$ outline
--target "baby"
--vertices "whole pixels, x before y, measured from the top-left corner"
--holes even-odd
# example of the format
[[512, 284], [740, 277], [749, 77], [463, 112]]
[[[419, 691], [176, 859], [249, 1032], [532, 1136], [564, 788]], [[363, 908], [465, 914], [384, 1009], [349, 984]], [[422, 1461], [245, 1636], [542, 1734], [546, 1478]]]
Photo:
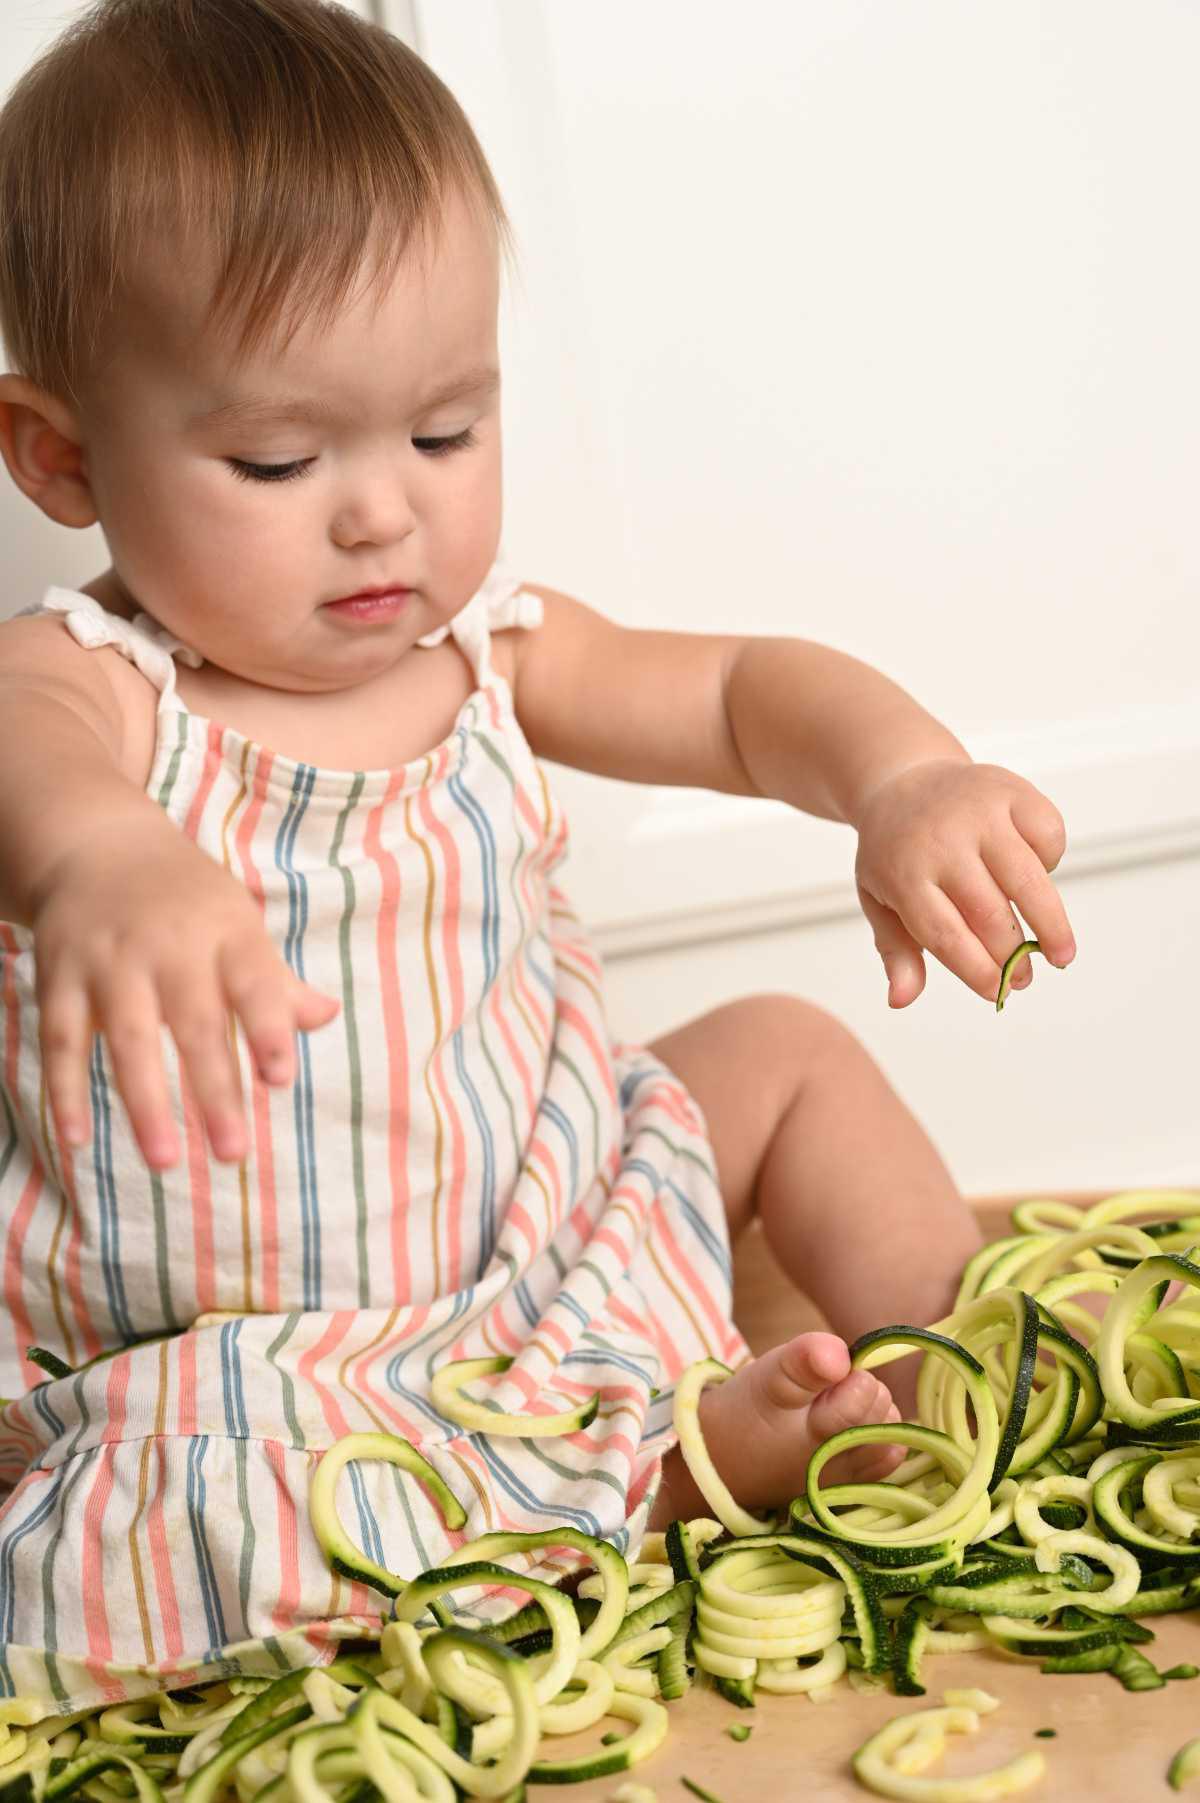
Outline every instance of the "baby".
[[[4, 1019], [0, 1183], [5, 1308], [0, 1320], [0, 1686], [65, 1710], [227, 1670], [311, 1664], [378, 1621], [387, 1599], [331, 1574], [307, 1525], [307, 1486], [320, 1453], [347, 1432], [383, 1430], [416, 1443], [469, 1510], [467, 1533], [565, 1523], [634, 1546], [645, 1529], [702, 1507], [670, 1432], [671, 1386], [690, 1361], [714, 1355], [737, 1370], [703, 1397], [702, 1425], [717, 1467], [747, 1506], [782, 1504], [800, 1489], [811, 1448], [844, 1426], [896, 1418], [892, 1393], [848, 1363], [847, 1340], [886, 1321], [930, 1321], [946, 1310], [978, 1234], [939, 1157], [862, 1048], [823, 1011], [781, 995], [728, 1004], [640, 1049], [612, 1041], [596, 959], [557, 885], [567, 837], [545, 764], [774, 798], [856, 828], [858, 890], [898, 1008], [921, 993], [926, 949], [985, 998], [1027, 920], [1055, 965], [1075, 951], [1050, 872], [1064, 849], [1060, 815], [1026, 780], [973, 762], [950, 733], [872, 668], [803, 640], [629, 630], [502, 569], [497, 299], [506, 219], [466, 118], [440, 81], [393, 36], [319, 0], [97, 0], [17, 86], [0, 116], [0, 318], [13, 372], [0, 377], [0, 448], [17, 487], [63, 527], [102, 526], [111, 563], [80, 590], [56, 588], [0, 629], [0, 985]], [[342, 1480], [343, 1515], [369, 1556], [409, 1576], [459, 1543], [422, 1487], [386, 1465], [359, 1463]], [[730, 1316], [729, 1246], [755, 1214], [789, 1276], [816, 1300], [835, 1332], [802, 1334], [752, 1362]], [[502, 1411], [556, 1413], [599, 1395], [590, 1426], [557, 1439], [462, 1434], [431, 1402], [430, 1376], [451, 1360], [484, 1354], [515, 1361], [483, 1394]], [[47, 1383], [31, 1344], [73, 1368]]]

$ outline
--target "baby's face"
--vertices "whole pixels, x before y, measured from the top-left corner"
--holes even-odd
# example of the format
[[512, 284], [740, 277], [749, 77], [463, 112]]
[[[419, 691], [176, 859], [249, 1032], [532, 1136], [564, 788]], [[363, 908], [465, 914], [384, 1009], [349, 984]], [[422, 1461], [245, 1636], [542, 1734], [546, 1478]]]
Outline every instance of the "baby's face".
[[[461, 201], [451, 200], [441, 229], [428, 246], [407, 251], [391, 287], [368, 293], [362, 278], [331, 326], [307, 322], [285, 348], [265, 348], [238, 364], [205, 329], [198, 297], [189, 299], [188, 270], [164, 258], [129, 314], [118, 345], [97, 378], [82, 419], [84, 462], [123, 595], [217, 665], [248, 681], [295, 692], [342, 690], [378, 675], [470, 599], [495, 556], [500, 528], [501, 478], [497, 340], [498, 257], [493, 233]], [[411, 591], [393, 617], [363, 620], [325, 605], [360, 591], [394, 587]], [[312, 420], [266, 414], [210, 418], [214, 411], [247, 401], [306, 404], [320, 411]]]

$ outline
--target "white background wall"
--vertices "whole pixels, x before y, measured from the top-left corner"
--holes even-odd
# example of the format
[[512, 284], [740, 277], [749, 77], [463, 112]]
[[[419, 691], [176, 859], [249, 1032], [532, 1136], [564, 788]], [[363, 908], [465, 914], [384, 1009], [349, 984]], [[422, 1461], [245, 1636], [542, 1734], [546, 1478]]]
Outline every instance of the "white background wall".
[[[1200, 466], [1200, 248], [1192, 224], [1200, 156], [1200, 12], [1189, 1], [883, 0], [711, 1], [377, 0], [459, 93], [492, 159], [516, 227], [521, 262], [506, 311], [507, 549], [515, 566], [632, 622], [811, 635], [877, 662], [943, 716], [977, 754], [1010, 762], [1055, 796], [1072, 837], [1061, 880], [1081, 949], [1069, 975], [1040, 970], [1001, 1018], [939, 970], [915, 1008], [890, 1015], [870, 938], [853, 904], [851, 834], [765, 804], [632, 788], [563, 773], [576, 837], [570, 885], [607, 954], [614, 1029], [643, 1038], [729, 996], [765, 987], [807, 993], [851, 1023], [918, 1111], [970, 1191], [1200, 1180], [1195, 1050], [1200, 991], [1195, 939], [1200, 868], [1200, 563], [1193, 492]], [[61, 533], [5, 488], [0, 516], [12, 607], [49, 581], [82, 581], [100, 565], [98, 535]], [[20, 0], [0, 25], [0, 82], [10, 78], [75, 6]]]

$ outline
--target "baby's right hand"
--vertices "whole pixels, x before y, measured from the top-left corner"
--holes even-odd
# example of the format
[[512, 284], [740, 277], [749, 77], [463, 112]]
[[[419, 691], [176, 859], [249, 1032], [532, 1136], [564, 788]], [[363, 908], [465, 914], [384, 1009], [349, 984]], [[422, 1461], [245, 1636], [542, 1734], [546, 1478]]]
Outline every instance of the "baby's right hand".
[[32, 917], [43, 1066], [54, 1117], [65, 1142], [78, 1147], [91, 1137], [87, 1070], [94, 1032], [105, 1036], [119, 1091], [142, 1154], [153, 1169], [174, 1166], [181, 1152], [166, 1081], [161, 1033], [164, 1023], [174, 1038], [216, 1159], [238, 1163], [249, 1144], [228, 1014], [240, 1020], [261, 1078], [274, 1085], [291, 1084], [295, 1068], [295, 1034], [325, 1025], [340, 1006], [290, 972], [266, 933], [257, 905], [234, 878], [182, 836], [166, 847], [158, 830], [139, 843], [122, 836], [122, 857], [113, 858], [111, 844], [82, 846], [59, 861], [35, 898]]

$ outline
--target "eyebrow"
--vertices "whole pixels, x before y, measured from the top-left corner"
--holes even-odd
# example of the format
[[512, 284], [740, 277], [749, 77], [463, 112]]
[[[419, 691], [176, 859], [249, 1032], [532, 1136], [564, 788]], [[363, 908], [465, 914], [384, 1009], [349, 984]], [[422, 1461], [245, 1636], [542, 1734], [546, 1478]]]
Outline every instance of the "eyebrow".
[[[337, 421], [342, 417], [335, 406], [315, 398], [299, 396], [277, 398], [248, 396], [224, 402], [192, 417], [191, 426], [226, 427], [238, 424], [294, 423], [325, 424]], [[470, 394], [492, 393], [499, 388], [499, 372], [493, 365], [486, 365], [467, 370], [439, 385], [422, 397], [417, 413], [424, 413]]]

